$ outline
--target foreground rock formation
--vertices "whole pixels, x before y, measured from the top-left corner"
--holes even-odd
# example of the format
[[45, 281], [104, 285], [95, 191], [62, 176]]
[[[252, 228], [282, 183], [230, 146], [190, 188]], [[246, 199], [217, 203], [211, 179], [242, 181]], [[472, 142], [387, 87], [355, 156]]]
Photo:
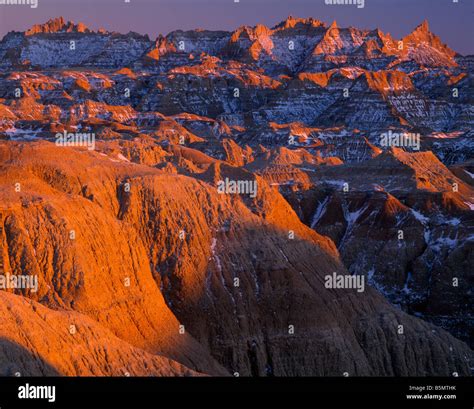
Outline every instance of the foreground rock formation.
[[[109, 335], [132, 361], [137, 348], [173, 359], [193, 370], [215, 375], [237, 372], [242, 375], [340, 375], [345, 372], [355, 375], [401, 375], [468, 374], [473, 351], [442, 330], [409, 316], [394, 308], [370, 287], [361, 294], [352, 289], [326, 289], [323, 277], [334, 272], [346, 273], [334, 244], [304, 225], [279, 193], [260, 179], [260, 194], [252, 201], [218, 194], [210, 182], [166, 172], [82, 149], [57, 147], [48, 142], [26, 143], [3, 142], [0, 147], [2, 174], [2, 203], [5, 208], [4, 233], [11, 273], [39, 276], [39, 291], [19, 290], [7, 300], [15, 309], [6, 309], [7, 322], [23, 316], [49, 314], [55, 325], [63, 325], [64, 338], [68, 338], [69, 325], [76, 325], [79, 338], [90, 332], [95, 337]], [[243, 172], [224, 164], [211, 164], [207, 173]], [[156, 371], [189, 373], [184, 368], [152, 362]], [[12, 338], [7, 328], [1, 336], [25, 348], [30, 335]], [[58, 313], [24, 303], [25, 297]], [[103, 374], [117, 371], [117, 367], [105, 369], [99, 366], [93, 370]], [[84, 373], [68, 368], [64, 374]], [[93, 355], [98, 346], [87, 345]], [[15, 183], [20, 183], [20, 192], [15, 192]], [[401, 324], [404, 334], [397, 334]], [[51, 362], [46, 352], [43, 360]]]

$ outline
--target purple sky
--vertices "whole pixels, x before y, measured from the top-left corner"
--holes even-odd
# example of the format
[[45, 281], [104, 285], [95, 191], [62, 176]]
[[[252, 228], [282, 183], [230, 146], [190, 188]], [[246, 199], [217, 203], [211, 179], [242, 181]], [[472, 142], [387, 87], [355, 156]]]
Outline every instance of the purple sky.
[[42, 23], [53, 17], [62, 16], [75, 22], [81, 21], [94, 30], [100, 27], [110, 30], [122, 32], [134, 31], [149, 35], [153, 40], [160, 33], [165, 34], [176, 29], [188, 29], [199, 28], [232, 30], [241, 25], [253, 25], [260, 23], [271, 26], [291, 15], [298, 17], [313, 17], [329, 23], [335, 19], [342, 28], [351, 25], [360, 28], [373, 28], [378, 27], [398, 38], [407, 34], [425, 18], [429, 21], [431, 30], [453, 49], [462, 54], [474, 54], [474, 0], [458, 0], [458, 4], [450, 0], [365, 0], [365, 8], [359, 9], [355, 6], [347, 5], [327, 6], [323, 0], [240, 0], [239, 4], [231, 0], [130, 0], [130, 4], [122, 0], [39, 0], [38, 8], [34, 9], [24, 5], [0, 5], [0, 37], [12, 30], [22, 31], [37, 23]]

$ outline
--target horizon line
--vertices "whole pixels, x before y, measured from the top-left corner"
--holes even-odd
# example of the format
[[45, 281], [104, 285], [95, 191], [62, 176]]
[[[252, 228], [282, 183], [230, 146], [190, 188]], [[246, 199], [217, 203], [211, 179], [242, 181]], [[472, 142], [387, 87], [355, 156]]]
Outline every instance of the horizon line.
[[51, 17], [46, 21], [42, 23], [36, 23], [32, 25], [27, 29], [23, 30], [11, 30], [7, 32], [1, 37], [1, 42], [10, 33], [25, 33], [33, 27], [45, 25], [51, 22], [62, 19], [65, 24], [71, 23], [76, 26], [81, 24], [93, 33], [100, 34], [101, 29], [107, 33], [112, 34], [120, 34], [125, 35], [131, 33], [140, 35], [154, 41], [161, 38], [166, 38], [171, 34], [178, 31], [188, 32], [197, 31], [222, 32], [232, 33], [241, 28], [249, 27], [254, 29], [258, 26], [263, 26], [273, 30], [283, 23], [289, 20], [311, 20], [322, 23], [324, 28], [328, 28], [335, 24], [340, 29], [346, 29], [353, 28], [364, 31], [372, 31], [379, 30], [385, 34], [389, 34], [395, 40], [400, 40], [412, 33], [419, 27], [426, 23], [430, 32], [434, 35], [440, 38], [441, 42], [463, 57], [469, 56], [474, 54], [461, 54], [455, 50], [438, 35], [430, 30], [429, 18], [425, 18], [409, 32], [403, 36], [398, 38], [392, 36], [391, 32], [382, 30], [379, 26], [372, 28], [361, 28], [353, 25], [345, 26], [339, 26], [335, 18], [331, 23], [312, 16], [302, 17], [296, 17], [290, 14], [285, 18], [272, 25], [268, 25], [259, 23], [253, 25], [245, 24], [239, 25], [232, 29], [227, 30], [217, 29], [208, 29], [204, 27], [196, 27], [192, 29], [185, 29], [175, 28], [165, 34], [160, 32], [155, 38], [150, 32], [140, 32], [133, 30], [126, 32], [113, 30], [109, 31], [106, 27], [102, 26], [97, 28], [90, 28], [95, 25], [90, 25], [82, 20], [76, 20], [70, 19], [61, 15], [55, 17]]

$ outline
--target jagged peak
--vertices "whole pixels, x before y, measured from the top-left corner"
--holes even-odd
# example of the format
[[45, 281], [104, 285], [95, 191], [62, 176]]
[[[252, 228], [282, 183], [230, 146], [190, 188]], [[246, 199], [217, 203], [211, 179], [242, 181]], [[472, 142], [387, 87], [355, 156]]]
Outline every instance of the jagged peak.
[[[87, 33], [92, 31], [86, 26], [80, 22], [77, 24], [71, 21], [67, 21], [61, 16], [49, 20], [43, 24], [38, 24], [33, 26], [24, 33], [27, 35], [33, 35], [43, 33], [62, 33], [66, 32], [69, 33], [73, 32], [82, 33]], [[100, 32], [104, 32], [103, 28]]]
[[336, 20], [334, 20], [329, 27], [328, 30], [329, 32], [332, 29], [337, 29], [339, 28]]
[[273, 30], [293, 28], [298, 24], [307, 25], [314, 27], [322, 27], [326, 25], [321, 21], [311, 17], [307, 18], [300, 18], [294, 17], [290, 14], [287, 18], [273, 27]]
[[373, 33], [381, 38], [385, 37], [387, 35], [379, 28], [375, 28], [377, 29], [373, 30]]
[[429, 23], [427, 19], [425, 19], [421, 24], [416, 27], [414, 31], [417, 32], [422, 32], [426, 33], [430, 32]]
[[337, 21], [333, 21], [326, 31], [322, 39], [316, 46], [312, 54], [333, 54], [344, 46], [343, 42], [340, 36], [340, 31], [337, 25]]
[[425, 19], [422, 23], [417, 26], [413, 31], [404, 38], [404, 41], [411, 40], [415, 40], [426, 39], [435, 37], [433, 33], [430, 30], [428, 21]]
[[[420, 63], [431, 65], [446, 66], [456, 66], [457, 64], [454, 58], [456, 52], [451, 49], [447, 45], [442, 43], [439, 37], [430, 31], [428, 21], [424, 20], [421, 24], [416, 27], [410, 34], [403, 38], [403, 43], [408, 46], [405, 49], [405, 54], [410, 54], [413, 59]], [[430, 56], [430, 58], [425, 58], [426, 52], [420, 52], [418, 47], [421, 45], [426, 50], [426, 45], [431, 48], [436, 50], [436, 55]]]

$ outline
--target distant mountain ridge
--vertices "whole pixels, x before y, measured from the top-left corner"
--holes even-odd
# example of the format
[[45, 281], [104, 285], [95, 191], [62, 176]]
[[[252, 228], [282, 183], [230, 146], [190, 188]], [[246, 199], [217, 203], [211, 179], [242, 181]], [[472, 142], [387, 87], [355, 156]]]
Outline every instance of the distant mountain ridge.
[[[253, 27], [243, 26], [231, 32], [202, 30], [174, 31], [164, 37], [160, 35], [156, 41], [151, 41], [148, 37], [136, 33], [120, 34], [104, 30], [92, 31], [83, 23], [76, 24], [61, 17], [51, 19], [45, 23], [35, 25], [23, 33], [13, 32], [6, 35], [0, 43], [1, 67], [29, 66], [36, 67], [72, 67], [87, 61], [91, 66], [116, 68], [121, 64], [135, 64], [149, 57], [155, 60], [160, 56], [171, 53], [185, 55], [205, 53], [225, 59], [235, 59], [265, 67], [277, 72], [287, 70], [294, 73], [310, 67], [345, 66], [352, 65], [361, 58], [376, 61], [377, 68], [394, 67], [406, 62], [435, 67], [455, 67], [458, 54], [452, 50], [430, 31], [426, 20], [410, 34], [398, 41], [379, 30], [363, 30], [355, 28], [340, 28], [335, 21], [330, 26], [312, 18], [303, 19], [290, 17], [271, 28], [261, 25]], [[75, 58], [54, 59], [48, 58], [51, 51], [66, 51], [68, 35], [77, 39], [77, 50], [83, 54], [84, 59], [80, 61]], [[119, 64], [112, 57], [107, 65], [97, 57], [104, 53], [112, 55], [123, 51], [120, 39], [124, 36], [135, 39], [130, 46], [131, 57]], [[81, 41], [81, 36], [97, 37], [94, 45], [87, 40]], [[51, 46], [42, 45], [46, 39]]]

